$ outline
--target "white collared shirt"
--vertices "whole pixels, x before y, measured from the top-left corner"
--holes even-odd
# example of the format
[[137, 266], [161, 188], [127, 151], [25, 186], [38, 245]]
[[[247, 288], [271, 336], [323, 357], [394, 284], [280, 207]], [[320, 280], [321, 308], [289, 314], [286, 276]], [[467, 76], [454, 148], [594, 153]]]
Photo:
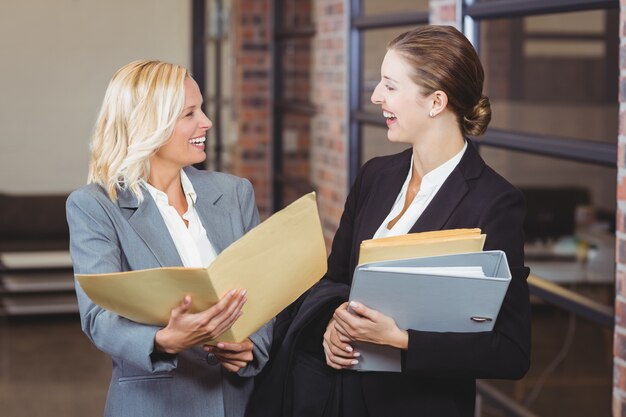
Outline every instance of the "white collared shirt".
[[[155, 202], [171, 236], [180, 257], [185, 267], [206, 267], [210, 265], [217, 256], [197, 213], [195, 207], [197, 196], [192, 184], [183, 170], [181, 170], [181, 182], [188, 206], [187, 212], [180, 216], [174, 207], [170, 205], [167, 195], [146, 182], [144, 184]], [[185, 225], [183, 218], [188, 222], [188, 226]]]
[[460, 161], [467, 147], [467, 141], [461, 151], [449, 160], [433, 170], [427, 173], [422, 179], [419, 190], [407, 210], [391, 229], [387, 227], [390, 221], [396, 218], [401, 212], [404, 206], [409, 183], [412, 177], [413, 169], [413, 157], [412, 157], [407, 177], [398, 195], [390, 212], [386, 218], [375, 233], [374, 238], [378, 238], [401, 235], [407, 233], [420, 217], [448, 177]]

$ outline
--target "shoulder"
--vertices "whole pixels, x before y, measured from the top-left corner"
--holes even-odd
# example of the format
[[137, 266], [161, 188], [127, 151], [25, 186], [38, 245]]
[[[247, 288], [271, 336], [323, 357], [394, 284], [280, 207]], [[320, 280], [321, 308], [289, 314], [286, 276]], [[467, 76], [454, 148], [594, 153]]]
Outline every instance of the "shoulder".
[[375, 157], [369, 160], [362, 166], [361, 171], [375, 171], [392, 167], [396, 166], [399, 164], [406, 163], [410, 162], [412, 153], [410, 148], [398, 153], [384, 156]]
[[491, 201], [505, 195], [514, 197], [523, 201], [523, 194], [513, 185], [484, 161], [472, 143], [470, 143], [463, 158], [459, 163], [458, 167], [470, 186], [479, 197], [485, 201]]
[[101, 207], [115, 204], [108, 196], [105, 190], [100, 186], [96, 184], [88, 184], [77, 189], [70, 194], [67, 200], [66, 205], [68, 212], [75, 208]]
[[241, 187], [251, 186], [249, 180], [234, 175], [220, 172], [199, 170], [193, 167], [186, 167], [184, 170], [192, 182], [196, 182], [202, 184], [211, 184], [223, 190], [234, 189]]
[[363, 182], [371, 182], [378, 176], [380, 172], [390, 168], [406, 165], [410, 164], [412, 153], [411, 148], [409, 148], [404, 151], [395, 154], [383, 156], [375, 157], [369, 160], [360, 168], [357, 180], [360, 178]]
[[186, 167], [185, 172], [192, 183], [196, 192], [202, 194], [210, 200], [216, 201], [225, 197], [229, 201], [243, 201], [254, 200], [254, 191], [252, 185], [249, 180], [233, 175], [225, 173], [201, 170], [191, 167]]

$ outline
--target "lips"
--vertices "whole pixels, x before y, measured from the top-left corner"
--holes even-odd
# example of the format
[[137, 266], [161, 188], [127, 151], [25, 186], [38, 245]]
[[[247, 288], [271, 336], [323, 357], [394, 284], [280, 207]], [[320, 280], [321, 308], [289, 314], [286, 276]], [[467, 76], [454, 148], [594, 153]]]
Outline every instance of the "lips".
[[389, 127], [393, 124], [394, 124], [397, 119], [397, 116], [393, 113], [390, 112], [383, 109], [383, 116], [385, 117], [387, 126]]

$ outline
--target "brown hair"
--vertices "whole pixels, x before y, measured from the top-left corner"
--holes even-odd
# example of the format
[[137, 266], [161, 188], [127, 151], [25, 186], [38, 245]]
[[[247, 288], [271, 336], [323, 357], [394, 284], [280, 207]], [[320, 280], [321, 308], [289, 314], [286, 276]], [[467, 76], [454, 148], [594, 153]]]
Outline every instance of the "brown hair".
[[477, 53], [466, 37], [452, 26], [439, 26], [430, 25], [417, 28], [399, 35], [388, 44], [388, 49], [393, 50], [403, 56], [413, 69], [412, 80], [425, 90], [423, 95], [427, 96], [438, 90], [445, 92], [448, 97], [448, 106], [456, 115], [463, 134], [478, 135], [484, 133], [491, 119], [491, 110], [489, 100], [482, 92], [484, 77], [484, 72]]

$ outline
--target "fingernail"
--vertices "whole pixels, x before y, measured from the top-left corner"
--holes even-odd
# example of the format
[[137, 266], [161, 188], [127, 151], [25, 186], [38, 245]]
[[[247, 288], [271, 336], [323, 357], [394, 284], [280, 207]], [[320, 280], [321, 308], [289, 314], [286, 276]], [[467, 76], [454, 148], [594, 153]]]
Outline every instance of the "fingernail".
[[357, 352], [353, 353], [353, 356], [356, 357], [360, 357], [360, 352]]
[[224, 344], [222, 343], [218, 343], [217, 346], [218, 348], [222, 349], [224, 348]]
[[347, 346], [345, 347], [346, 351], [351, 352], [353, 352], [353, 348], [351, 346]]
[[234, 289], [230, 291], [228, 295], [231, 296], [233, 296], [237, 291], [238, 290]]
[[246, 295], [247, 291], [248, 290], [244, 289], [242, 290], [241, 291], [241, 295], [242, 297]]
[[212, 351], [213, 347], [211, 346], [205, 346], [204, 349], [204, 351], [208, 352]]
[[353, 301], [351, 301], [349, 305], [351, 306], [349, 307], [355, 308], [359, 308], [359, 304]]
[[359, 361], [357, 360], [352, 360], [351, 363], [351, 365], [355, 365], [359, 363]]

